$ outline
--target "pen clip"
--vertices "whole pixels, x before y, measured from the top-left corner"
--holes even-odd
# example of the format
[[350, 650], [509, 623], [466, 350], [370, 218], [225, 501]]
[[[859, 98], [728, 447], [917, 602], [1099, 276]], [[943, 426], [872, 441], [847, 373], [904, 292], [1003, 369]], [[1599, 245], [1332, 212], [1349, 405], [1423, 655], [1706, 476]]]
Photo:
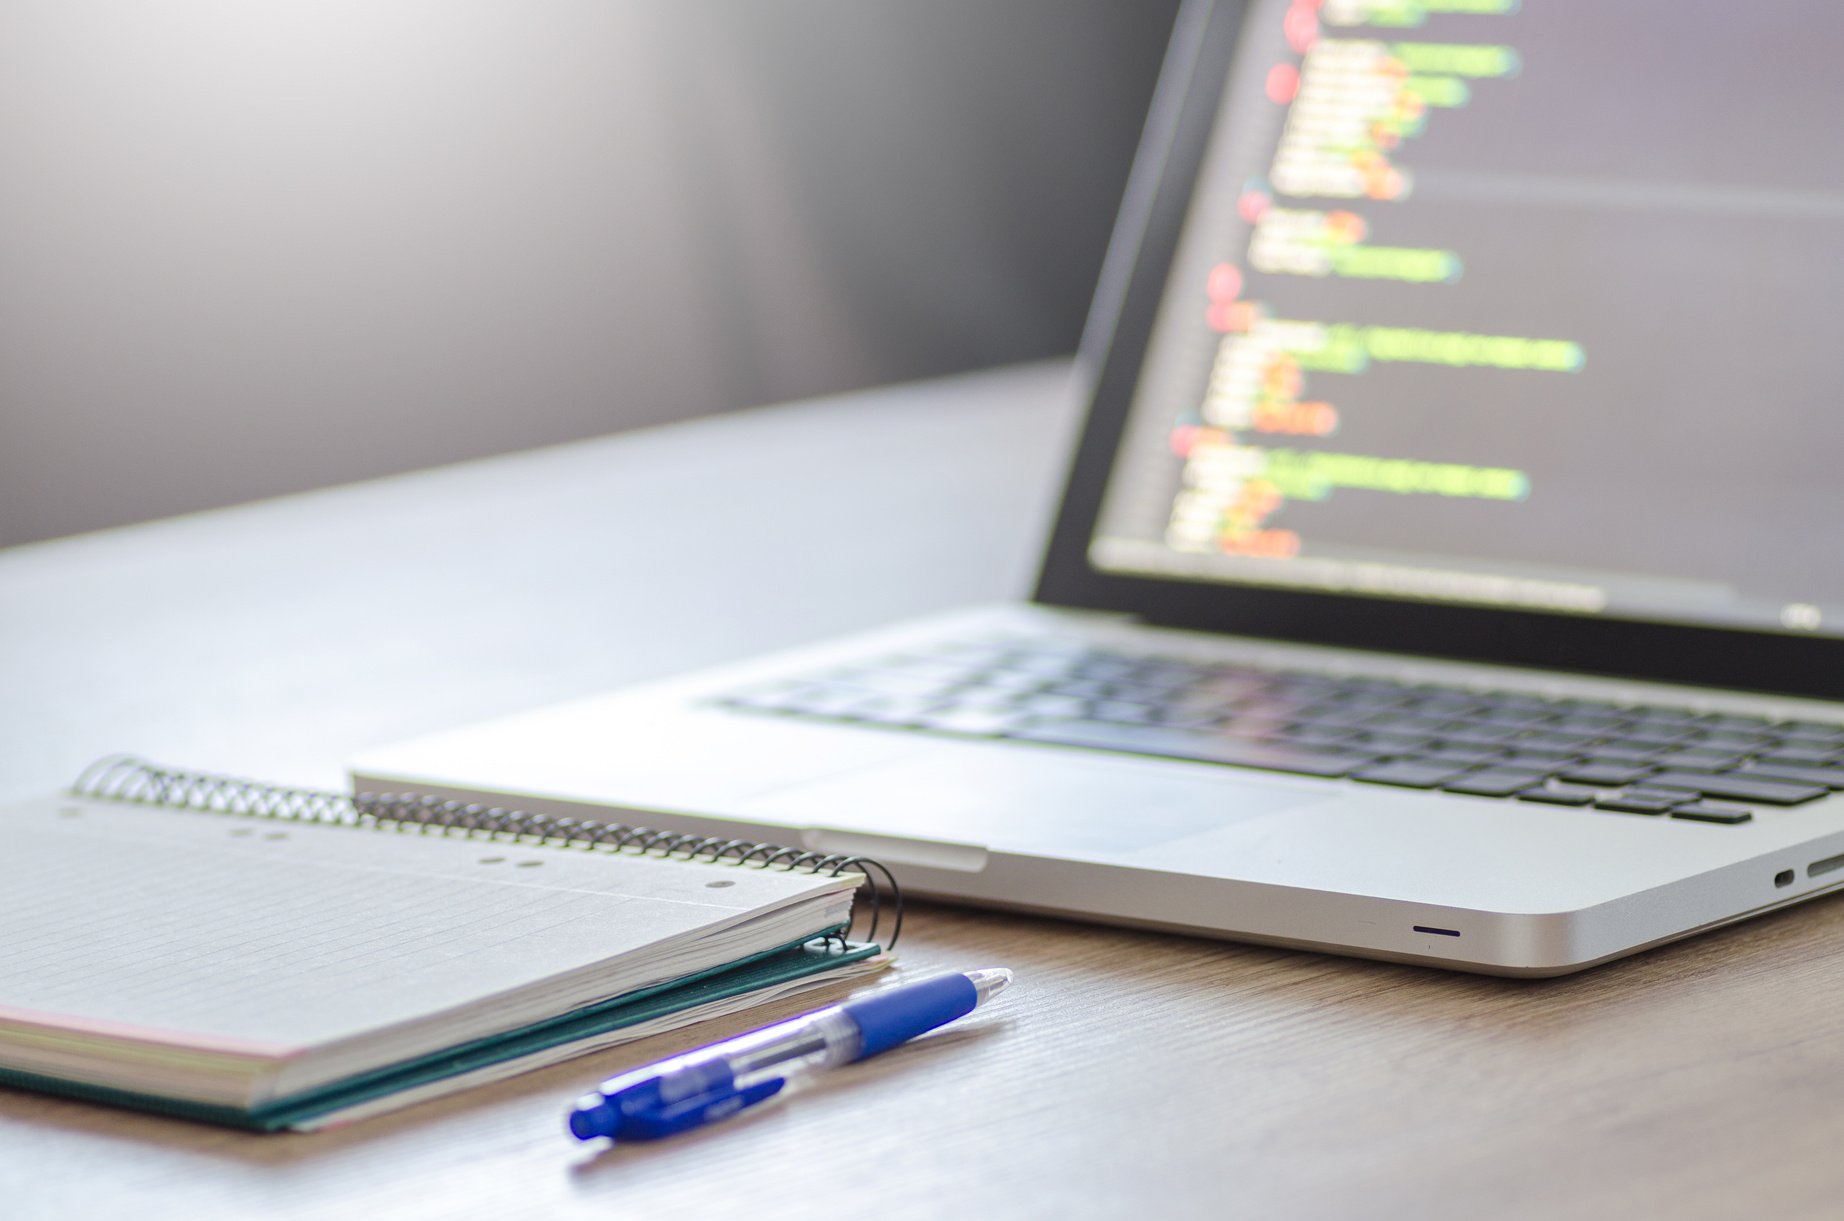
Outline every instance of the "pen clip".
[[772, 1078], [741, 1089], [725, 1085], [697, 1095], [628, 1115], [623, 1125], [623, 1138], [648, 1140], [666, 1137], [724, 1119], [746, 1108], [764, 1101], [780, 1092], [786, 1083], [786, 1078]]

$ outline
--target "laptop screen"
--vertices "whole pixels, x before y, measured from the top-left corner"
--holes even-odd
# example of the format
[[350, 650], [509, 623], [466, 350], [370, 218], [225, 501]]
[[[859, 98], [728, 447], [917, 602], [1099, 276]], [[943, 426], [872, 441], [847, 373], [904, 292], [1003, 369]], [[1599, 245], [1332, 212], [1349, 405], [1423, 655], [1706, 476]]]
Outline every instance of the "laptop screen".
[[1844, 636], [1844, 157], [1835, 154], [1844, 103], [1844, 6], [1830, 0], [1652, 4], [1562, 0], [1255, 0], [1234, 49], [1088, 544], [1088, 564], [1109, 574], [1821, 636]]

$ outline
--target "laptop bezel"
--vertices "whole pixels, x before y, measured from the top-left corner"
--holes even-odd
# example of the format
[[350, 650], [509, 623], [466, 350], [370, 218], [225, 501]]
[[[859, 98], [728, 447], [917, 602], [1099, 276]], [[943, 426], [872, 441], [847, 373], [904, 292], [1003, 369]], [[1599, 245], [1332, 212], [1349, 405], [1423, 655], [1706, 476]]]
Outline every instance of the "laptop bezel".
[[1509, 610], [1111, 573], [1094, 568], [1087, 554], [1109, 472], [1125, 423], [1170, 267], [1246, 13], [1242, 3], [1191, 0], [1180, 12], [1086, 329], [1079, 364], [1090, 394], [1089, 408], [1046, 550], [1033, 599], [1049, 606], [1130, 613], [1149, 623], [1212, 632], [1829, 699], [1844, 698], [1844, 640], [1766, 631], [1735, 630], [1607, 617]]

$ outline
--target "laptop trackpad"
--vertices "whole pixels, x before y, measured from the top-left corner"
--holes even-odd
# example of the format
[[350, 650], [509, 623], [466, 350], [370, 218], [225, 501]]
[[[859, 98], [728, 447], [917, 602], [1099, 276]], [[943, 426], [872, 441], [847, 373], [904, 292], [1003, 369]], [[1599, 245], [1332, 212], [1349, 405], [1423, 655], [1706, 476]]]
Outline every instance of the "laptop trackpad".
[[997, 850], [1118, 854], [1321, 801], [1324, 796], [1244, 772], [1194, 769], [1156, 761], [1065, 752], [979, 747], [930, 751], [821, 780], [772, 790], [745, 802], [745, 813], [799, 826], [858, 830], [882, 835], [978, 845]]

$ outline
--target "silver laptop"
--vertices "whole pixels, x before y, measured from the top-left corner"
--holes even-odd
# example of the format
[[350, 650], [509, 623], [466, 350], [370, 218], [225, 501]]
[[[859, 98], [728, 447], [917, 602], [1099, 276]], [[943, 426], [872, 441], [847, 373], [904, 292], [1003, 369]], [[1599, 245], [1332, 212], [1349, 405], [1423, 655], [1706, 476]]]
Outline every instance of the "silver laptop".
[[1824, 893], [1844, 877], [1844, 469], [1838, 275], [1844, 267], [1844, 158], [1823, 155], [1844, 102], [1844, 6], [1789, 0], [1748, 7], [1470, 0], [1260, 0], [1188, 6], [1181, 15], [1086, 341], [1094, 401], [1032, 604], [982, 608], [373, 751], [353, 766], [361, 790], [419, 789], [881, 858], [912, 891], [988, 905], [1509, 975], [1564, 973]]

